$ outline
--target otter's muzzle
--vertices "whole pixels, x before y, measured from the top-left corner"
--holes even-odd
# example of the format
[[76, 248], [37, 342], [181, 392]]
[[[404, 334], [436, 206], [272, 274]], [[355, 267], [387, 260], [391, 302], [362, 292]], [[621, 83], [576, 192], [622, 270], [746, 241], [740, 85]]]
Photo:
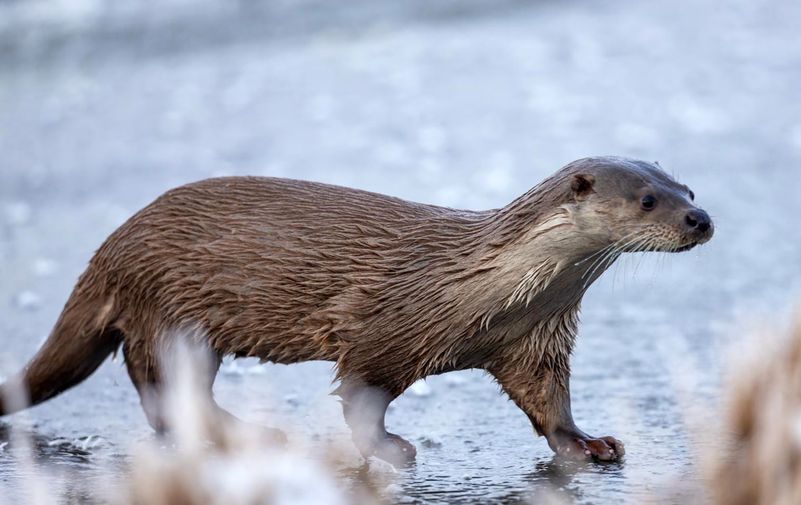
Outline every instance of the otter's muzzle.
[[693, 238], [698, 243], [704, 243], [710, 240], [714, 233], [714, 226], [710, 217], [704, 210], [698, 209], [691, 209], [685, 217], [685, 226], [688, 236]]

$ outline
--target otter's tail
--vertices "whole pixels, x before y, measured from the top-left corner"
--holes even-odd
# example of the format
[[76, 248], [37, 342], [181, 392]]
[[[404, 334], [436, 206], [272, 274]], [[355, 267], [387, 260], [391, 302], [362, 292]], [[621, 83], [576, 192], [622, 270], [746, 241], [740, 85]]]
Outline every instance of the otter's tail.
[[76, 288], [58, 320], [51, 334], [42, 347], [23, 370], [0, 386], [0, 417], [43, 402], [78, 384], [94, 372], [107, 357], [118, 348], [122, 340], [122, 333], [107, 326], [113, 315], [113, 299], [88, 296], [83, 290]]

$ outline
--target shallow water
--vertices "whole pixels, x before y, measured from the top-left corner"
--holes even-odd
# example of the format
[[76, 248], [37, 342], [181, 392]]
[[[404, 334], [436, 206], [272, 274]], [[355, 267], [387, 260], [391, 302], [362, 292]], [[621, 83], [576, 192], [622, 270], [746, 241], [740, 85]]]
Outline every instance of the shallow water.
[[[587, 294], [573, 367], [573, 405], [576, 422], [588, 433], [617, 436], [628, 444], [625, 463], [568, 467], [555, 461], [544, 440], [536, 439], [524, 415], [480, 372], [464, 372], [433, 378], [396, 401], [388, 417], [389, 427], [418, 445], [418, 465], [397, 474], [396, 501], [412, 503], [517, 503], [553, 487], [574, 503], [639, 502], [657, 495], [680, 503], [676, 493], [693, 486], [698, 474], [697, 455], [713, 452], [718, 440], [713, 426], [722, 364], [734, 341], [763, 322], [780, 325], [801, 293], [801, 202], [795, 188], [801, 174], [801, 105], [797, 92], [801, 69], [801, 40], [796, 35], [801, 9], [796, 2], [729, 1], [725, 10], [712, 0], [672, 2], [500, 2], [497, 7], [431, 9], [415, 1], [402, 8], [359, 2], [328, 20], [314, 1], [276, 6], [281, 25], [262, 32], [257, 27], [276, 13], [232, 13], [209, 0], [187, 13], [177, 4], [167, 10], [175, 24], [111, 11], [101, 23], [85, 11], [63, 14], [61, 32], [13, 2], [0, 6], [16, 25], [0, 24], [0, 40], [8, 50], [0, 64], [0, 376], [12, 373], [30, 357], [48, 332], [92, 252], [117, 225], [163, 191], [184, 182], [221, 174], [278, 175], [343, 184], [431, 203], [477, 209], [503, 205], [567, 162], [586, 155], [611, 153], [656, 160], [689, 185], [716, 220], [718, 234], [710, 244], [683, 255], [631, 258], [611, 270]], [[38, 460], [61, 477], [67, 495], [93, 501], [93, 482], [120, 474], [135, 443], [152, 437], [121, 363], [108, 361], [88, 382], [29, 413]], [[221, 403], [248, 420], [280, 425], [299, 438], [348, 440], [338, 403], [330, 396], [330, 365], [317, 363], [288, 367], [240, 362], [225, 365], [215, 387]], [[0, 501], [16, 503], [28, 473], [13, 460], [0, 432]], [[342, 468], [344, 475], [356, 479], [359, 466]]]

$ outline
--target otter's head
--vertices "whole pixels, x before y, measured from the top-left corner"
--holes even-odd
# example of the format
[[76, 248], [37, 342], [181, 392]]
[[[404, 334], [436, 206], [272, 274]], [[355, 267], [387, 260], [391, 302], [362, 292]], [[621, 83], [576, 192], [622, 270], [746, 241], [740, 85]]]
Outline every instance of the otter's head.
[[572, 207], [573, 219], [580, 233], [590, 238], [601, 247], [614, 247], [620, 252], [653, 251], [682, 252], [709, 241], [714, 234], [714, 226], [709, 215], [695, 204], [695, 195], [688, 187], [679, 183], [655, 164], [623, 158], [605, 157], [580, 160], [566, 167], [570, 182], [572, 197], [575, 203]]

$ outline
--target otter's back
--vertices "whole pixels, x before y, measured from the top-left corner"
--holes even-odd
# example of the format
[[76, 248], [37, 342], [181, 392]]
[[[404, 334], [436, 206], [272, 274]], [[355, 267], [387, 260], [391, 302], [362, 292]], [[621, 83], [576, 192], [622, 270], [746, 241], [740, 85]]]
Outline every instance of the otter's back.
[[480, 214], [409, 202], [380, 194], [317, 183], [263, 177], [228, 177], [201, 181], [171, 190], [142, 210], [112, 234], [93, 259], [91, 268], [103, 272], [108, 290], [114, 295], [120, 316], [117, 324], [131, 337], [147, 343], [168, 331], [191, 325], [208, 332], [212, 346], [223, 354], [250, 355], [279, 362], [293, 362], [308, 359], [336, 359], [338, 342], [330, 340], [333, 322], [316, 316], [334, 303], [342, 305], [341, 313], [348, 314], [348, 297], [368, 286], [375, 286], [414, 256], [424, 261], [427, 253], [438, 245], [435, 235], [448, 234], [458, 223], [476, 219]]

